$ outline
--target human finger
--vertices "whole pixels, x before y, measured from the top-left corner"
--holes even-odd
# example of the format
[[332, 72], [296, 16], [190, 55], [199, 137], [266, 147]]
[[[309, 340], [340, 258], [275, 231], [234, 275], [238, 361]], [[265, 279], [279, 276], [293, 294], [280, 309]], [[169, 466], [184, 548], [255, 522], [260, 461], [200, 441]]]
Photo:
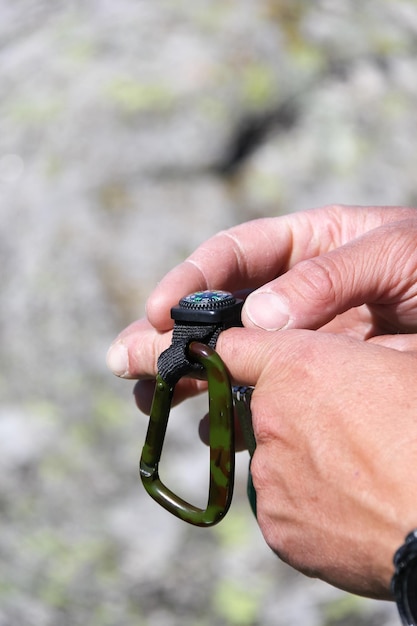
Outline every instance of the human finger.
[[162, 351], [169, 347], [171, 341], [172, 333], [169, 332], [165, 333], [159, 332], [145, 319], [141, 319], [134, 322], [122, 331], [112, 343], [107, 353], [106, 362], [109, 369], [116, 375], [123, 378], [133, 379], [151, 377], [155, 377], [157, 370], [157, 361]]
[[304, 328], [317, 329], [351, 308], [366, 304], [371, 307], [382, 323], [409, 330], [417, 326], [417, 290], [415, 286], [417, 277], [417, 261], [415, 244], [417, 231], [417, 218], [382, 225], [333, 250], [297, 263], [285, 273], [251, 294], [247, 299], [241, 316], [245, 326], [256, 326], [268, 330], [276, 330], [286, 328]]
[[390, 348], [404, 352], [417, 352], [417, 334], [396, 334], [394, 335], [383, 335], [372, 337], [367, 342], [382, 346]]
[[172, 270], [162, 279], [149, 298], [147, 304], [147, 315], [152, 324], [161, 331], [172, 327], [170, 308], [176, 305], [181, 297], [196, 290], [211, 289], [223, 289], [233, 292], [243, 289], [255, 289], [269, 282], [301, 261], [321, 255], [380, 225], [415, 214], [412, 209], [401, 208], [331, 206], [291, 214], [275, 218], [267, 218], [250, 221], [219, 233], [204, 243], [182, 263]]

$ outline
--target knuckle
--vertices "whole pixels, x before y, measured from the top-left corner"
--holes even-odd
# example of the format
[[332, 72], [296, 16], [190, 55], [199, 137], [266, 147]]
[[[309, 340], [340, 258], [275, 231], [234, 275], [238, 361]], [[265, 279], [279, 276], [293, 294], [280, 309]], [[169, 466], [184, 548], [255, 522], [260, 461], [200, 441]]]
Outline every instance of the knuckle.
[[[251, 407], [253, 419], [253, 428], [258, 448], [262, 446], [268, 446], [276, 439], [279, 429], [277, 425], [278, 416], [274, 415], [271, 415], [272, 409], [266, 409], [271, 405], [267, 398], [264, 402], [261, 396], [256, 389], [252, 397]], [[252, 460], [252, 463], [255, 467], [255, 472], [259, 473], [260, 479], [263, 472], [263, 465], [260, 459], [261, 454], [256, 454]]]
[[[255, 489], [256, 489], [257, 493], [265, 490], [268, 484], [268, 474], [264, 463], [259, 452], [259, 447], [255, 452], [252, 458], [250, 468], [251, 473]], [[257, 445], [259, 446], [260, 444], [257, 436]]]
[[299, 262], [293, 269], [294, 287], [304, 298], [315, 301], [328, 303], [336, 301], [337, 293], [336, 284], [340, 286], [340, 269], [332, 259], [330, 255], [323, 255]]

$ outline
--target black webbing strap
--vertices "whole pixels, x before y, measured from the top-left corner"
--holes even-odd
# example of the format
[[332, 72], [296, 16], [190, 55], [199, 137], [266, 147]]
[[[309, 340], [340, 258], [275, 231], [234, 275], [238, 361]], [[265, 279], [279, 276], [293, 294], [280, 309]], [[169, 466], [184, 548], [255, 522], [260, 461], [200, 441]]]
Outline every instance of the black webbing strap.
[[162, 379], [169, 384], [174, 385], [183, 376], [189, 373], [201, 373], [204, 369], [201, 365], [190, 360], [188, 356], [188, 347], [192, 341], [199, 341], [209, 346], [214, 349], [219, 335], [227, 326], [224, 324], [203, 325], [191, 323], [182, 323], [175, 321], [171, 346], [163, 352], [162, 352], [158, 360], [158, 372]]

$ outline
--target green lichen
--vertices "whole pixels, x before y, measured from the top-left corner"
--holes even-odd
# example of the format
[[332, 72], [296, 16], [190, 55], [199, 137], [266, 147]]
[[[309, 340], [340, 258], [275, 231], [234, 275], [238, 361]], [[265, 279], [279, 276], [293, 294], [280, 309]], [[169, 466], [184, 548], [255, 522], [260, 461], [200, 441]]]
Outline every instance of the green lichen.
[[260, 63], [254, 63], [244, 67], [242, 74], [242, 93], [244, 99], [251, 108], [260, 108], [268, 104], [271, 100], [275, 92], [276, 86], [276, 74], [267, 66]]
[[116, 78], [107, 85], [104, 91], [105, 98], [114, 104], [124, 113], [134, 113], [158, 111], [166, 111], [170, 109], [173, 103], [173, 93], [166, 85], [155, 83], [143, 82], [137, 79], [125, 76]]
[[246, 544], [246, 542], [250, 540], [251, 532], [251, 519], [249, 515], [249, 505], [246, 509], [246, 500], [245, 503], [245, 507], [233, 507], [229, 514], [222, 522], [213, 529], [217, 536], [221, 544], [225, 550], [230, 550]]
[[[108, 581], [116, 579], [116, 562], [114, 548], [104, 540], [100, 538], [77, 538], [69, 539], [53, 528], [44, 528], [35, 532], [24, 540], [24, 549], [38, 558], [42, 557], [45, 566], [36, 583], [38, 595], [45, 604], [52, 607], [63, 609], [72, 605], [81, 581], [92, 576], [98, 581]], [[81, 605], [83, 600], [79, 599]]]
[[221, 580], [215, 592], [213, 600], [215, 608], [218, 614], [224, 621], [224, 623], [233, 626], [248, 626], [254, 623], [259, 610], [260, 598], [257, 590], [249, 589], [245, 586], [240, 585], [234, 581], [230, 580]]
[[51, 122], [52, 119], [56, 119], [64, 109], [64, 104], [61, 98], [56, 95], [45, 96], [43, 97], [35, 97], [18, 99], [10, 103], [8, 112], [11, 119], [14, 122], [28, 126], [43, 126]]
[[356, 596], [348, 594], [344, 594], [339, 598], [329, 603], [324, 607], [325, 619], [324, 626], [347, 626], [350, 624], [359, 626], [358, 621], [360, 617], [363, 613], [364, 601], [360, 598]]

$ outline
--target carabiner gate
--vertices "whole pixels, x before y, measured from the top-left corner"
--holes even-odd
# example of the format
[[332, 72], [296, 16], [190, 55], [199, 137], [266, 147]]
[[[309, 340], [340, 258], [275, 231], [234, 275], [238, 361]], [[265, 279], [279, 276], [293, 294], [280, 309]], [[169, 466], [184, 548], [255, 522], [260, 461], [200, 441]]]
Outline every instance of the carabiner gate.
[[166, 383], [161, 376], [157, 375], [155, 392], [152, 405], [149, 424], [140, 462], [140, 475], [145, 488], [151, 497], [167, 510], [184, 521], [197, 526], [207, 527], [218, 523], [226, 514], [230, 506], [233, 492], [235, 463], [233, 398], [229, 376], [222, 359], [212, 348], [205, 344], [194, 341], [187, 347], [190, 358], [200, 364], [204, 369], [208, 383], [210, 432], [209, 436], [210, 450], [210, 470], [208, 499], [206, 509], [201, 509], [189, 503], [173, 492], [160, 480], [158, 469], [163, 447], [175, 384]]

